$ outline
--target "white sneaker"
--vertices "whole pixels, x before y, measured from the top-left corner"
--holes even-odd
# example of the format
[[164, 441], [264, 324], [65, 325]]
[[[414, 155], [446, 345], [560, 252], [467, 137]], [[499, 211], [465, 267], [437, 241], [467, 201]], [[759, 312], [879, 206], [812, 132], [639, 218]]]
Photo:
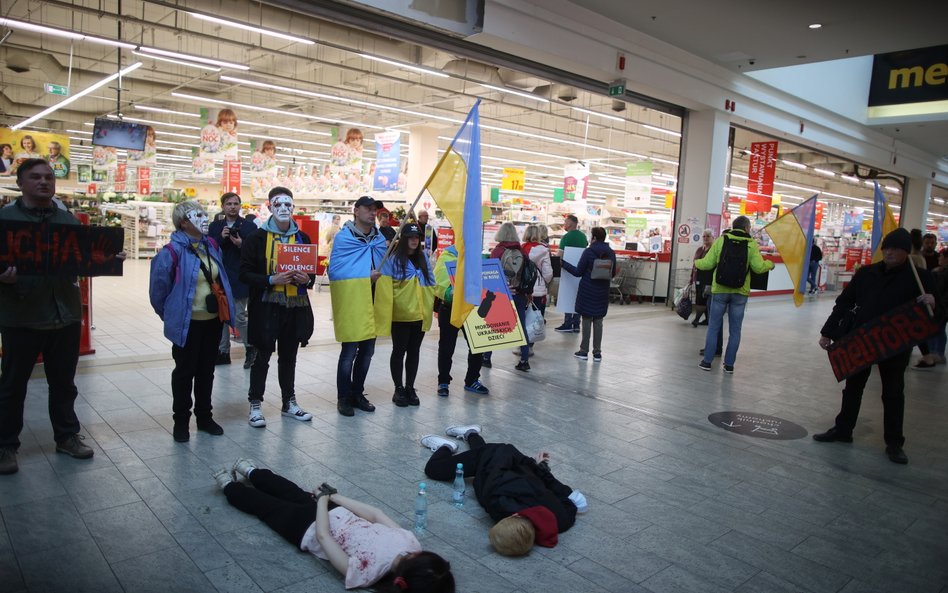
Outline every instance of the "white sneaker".
[[303, 410], [297, 403], [295, 398], [291, 398], [284, 407], [281, 413], [284, 416], [291, 417], [301, 421], [312, 421], [313, 415]]
[[577, 514], [585, 514], [588, 510], [588, 504], [586, 499], [584, 495], [577, 490], [573, 490], [568, 498], [572, 501], [577, 508]]
[[232, 472], [235, 478], [238, 476], [249, 477], [250, 472], [257, 468], [251, 460], [244, 458], [238, 458], [235, 462], [232, 468]]
[[250, 404], [250, 409], [248, 422], [251, 427], [266, 427], [266, 421], [261, 409], [261, 401], [255, 401]]
[[422, 437], [420, 441], [422, 445], [428, 448], [432, 451], [436, 451], [442, 447], [448, 447], [453, 454], [458, 450], [458, 446], [456, 442], [444, 438], [436, 435], [427, 435]]
[[230, 471], [222, 468], [216, 471], [213, 476], [219, 488], [224, 489], [226, 486], [234, 481], [233, 477]]
[[481, 431], [480, 425], [453, 425], [455, 426], [450, 426], [445, 429], [445, 435], [466, 441], [467, 434], [471, 432], [479, 434]]

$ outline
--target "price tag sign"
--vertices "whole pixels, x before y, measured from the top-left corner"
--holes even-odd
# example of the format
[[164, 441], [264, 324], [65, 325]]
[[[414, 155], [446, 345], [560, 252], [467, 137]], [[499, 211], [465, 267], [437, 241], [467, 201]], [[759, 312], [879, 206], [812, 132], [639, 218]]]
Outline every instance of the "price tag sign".
[[504, 168], [501, 189], [504, 191], [524, 191], [525, 187], [525, 169], [508, 168]]
[[316, 244], [279, 244], [277, 247], [277, 272], [296, 271], [301, 271], [308, 274], [316, 274], [318, 257]]

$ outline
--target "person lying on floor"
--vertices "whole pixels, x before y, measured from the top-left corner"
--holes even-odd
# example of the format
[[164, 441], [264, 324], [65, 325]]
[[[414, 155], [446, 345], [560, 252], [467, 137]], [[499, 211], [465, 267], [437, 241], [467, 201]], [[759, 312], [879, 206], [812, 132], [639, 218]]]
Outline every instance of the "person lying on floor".
[[587, 501], [581, 493], [563, 484], [554, 477], [548, 466], [549, 454], [543, 451], [535, 459], [526, 456], [511, 444], [486, 443], [480, 434], [481, 428], [477, 425], [447, 427], [445, 434], [466, 441], [471, 449], [457, 454], [458, 443], [436, 435], [425, 435], [421, 440], [422, 445], [434, 451], [426, 465], [425, 472], [430, 479], [449, 482], [454, 480], [457, 463], [463, 463], [464, 477], [473, 477], [473, 488], [478, 501], [496, 523], [490, 530], [489, 537], [492, 545], [501, 555], [518, 556], [528, 554], [534, 544], [545, 547], [555, 547], [559, 535], [574, 525], [576, 514], [587, 512]]
[[[232, 469], [221, 469], [213, 475], [231, 505], [247, 513], [255, 515], [285, 539], [302, 550], [330, 562], [337, 571], [345, 576], [345, 589], [373, 586], [378, 593], [455, 593], [455, 582], [448, 562], [435, 553], [423, 551], [414, 534], [402, 528], [378, 508], [340, 495], [332, 487], [325, 483], [312, 492], [307, 492], [291, 481], [266, 469], [256, 467], [252, 461], [240, 458], [235, 462]], [[237, 481], [238, 475], [250, 483]]]

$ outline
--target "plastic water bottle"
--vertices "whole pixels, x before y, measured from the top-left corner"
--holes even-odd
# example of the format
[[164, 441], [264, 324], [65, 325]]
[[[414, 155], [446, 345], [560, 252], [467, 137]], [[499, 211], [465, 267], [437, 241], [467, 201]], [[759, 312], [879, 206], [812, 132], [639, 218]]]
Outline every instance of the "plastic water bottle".
[[416, 497], [415, 506], [415, 516], [414, 531], [419, 534], [423, 533], [426, 528], [427, 518], [427, 505], [426, 484], [422, 482], [419, 486], [419, 491]]
[[453, 492], [452, 497], [453, 503], [456, 508], [463, 508], [465, 499], [465, 491], [466, 489], [464, 477], [463, 463], [458, 463], [456, 467], [455, 479], [453, 483]]

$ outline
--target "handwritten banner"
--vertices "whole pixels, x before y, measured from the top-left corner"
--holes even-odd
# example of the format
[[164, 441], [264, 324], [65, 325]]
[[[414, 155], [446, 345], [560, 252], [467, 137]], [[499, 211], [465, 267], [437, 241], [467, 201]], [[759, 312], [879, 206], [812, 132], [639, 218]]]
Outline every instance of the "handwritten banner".
[[95, 276], [122, 276], [122, 261], [115, 256], [124, 249], [124, 232], [122, 228], [11, 221], [0, 221], [0, 270], [15, 265], [18, 275], [58, 275], [90, 277]]
[[301, 271], [308, 274], [317, 274], [318, 253], [316, 244], [279, 244], [277, 247], [277, 272], [296, 271]]

